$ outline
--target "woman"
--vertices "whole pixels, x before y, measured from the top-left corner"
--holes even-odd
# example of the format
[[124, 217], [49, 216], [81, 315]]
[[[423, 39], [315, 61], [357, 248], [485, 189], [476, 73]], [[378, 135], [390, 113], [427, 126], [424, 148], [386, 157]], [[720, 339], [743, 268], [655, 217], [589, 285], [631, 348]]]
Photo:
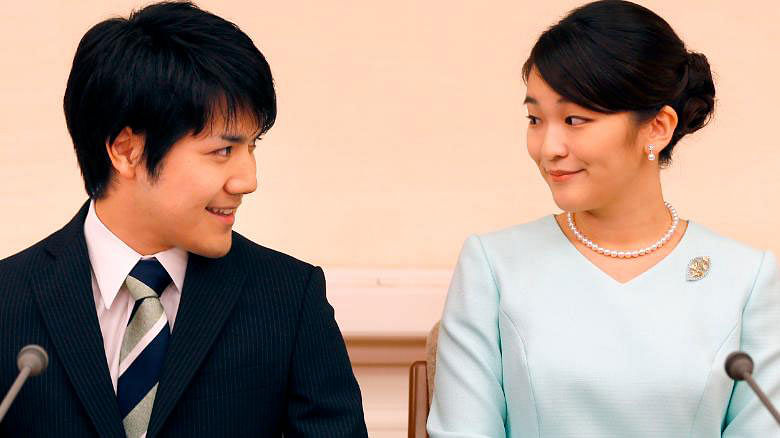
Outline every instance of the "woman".
[[664, 202], [659, 174], [680, 139], [704, 126], [712, 113], [715, 90], [706, 56], [689, 52], [670, 26], [653, 12], [629, 2], [611, 0], [591, 3], [576, 10], [541, 35], [523, 69], [527, 85], [528, 149], [562, 214], [466, 240], [454, 275], [442, 319], [435, 386], [428, 428], [431, 437], [780, 437], [780, 430], [744, 383], [733, 384], [724, 371], [724, 358], [734, 350], [746, 350], [756, 362], [755, 378], [773, 400], [780, 401], [780, 288], [774, 256], [724, 238], [693, 222], [680, 220], [674, 208]]

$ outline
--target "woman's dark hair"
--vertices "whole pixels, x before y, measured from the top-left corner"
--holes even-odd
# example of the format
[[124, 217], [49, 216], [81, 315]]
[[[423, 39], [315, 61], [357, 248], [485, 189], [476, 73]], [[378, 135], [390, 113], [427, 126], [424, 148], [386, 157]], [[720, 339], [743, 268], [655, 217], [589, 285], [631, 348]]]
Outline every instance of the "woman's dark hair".
[[690, 52], [668, 23], [649, 9], [627, 1], [617, 0], [603, 0], [587, 4], [574, 10], [540, 36], [523, 68], [523, 77], [527, 81], [532, 69], [536, 69], [547, 84], [561, 96], [583, 107], [602, 113], [633, 112], [641, 123], [656, 115], [663, 106], [669, 105], [678, 113], [678, 123], [668, 146], [659, 155], [660, 164], [669, 164], [674, 146], [683, 136], [701, 128], [710, 120], [714, 107], [715, 89], [708, 61], [703, 54]]
[[94, 26], [82, 38], [75, 54], [64, 97], [64, 112], [88, 194], [95, 199], [103, 197], [114, 170], [106, 151], [106, 142], [112, 142], [125, 126], [145, 136], [143, 156], [147, 170], [153, 179], [159, 176], [160, 165], [173, 144], [187, 134], [198, 134], [218, 117], [223, 116], [227, 124], [235, 122], [238, 112], [251, 116], [262, 134], [274, 124], [276, 113], [276, 101], [271, 72], [266, 60], [247, 35], [234, 24], [199, 8], [188, 2], [164, 2], [151, 5], [132, 13], [128, 19], [120, 18], [109, 19]]

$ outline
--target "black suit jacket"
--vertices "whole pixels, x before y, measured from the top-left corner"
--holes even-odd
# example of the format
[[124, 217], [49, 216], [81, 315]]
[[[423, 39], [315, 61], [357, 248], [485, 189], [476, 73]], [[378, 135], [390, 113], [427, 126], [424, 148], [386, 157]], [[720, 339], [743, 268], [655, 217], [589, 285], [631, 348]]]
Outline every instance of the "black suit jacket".
[[[260, 246], [233, 232], [232, 248], [226, 256], [214, 260], [190, 254], [179, 308], [148, 429], [148, 437], [239, 436], [286, 437], [367, 437], [361, 404], [361, 398], [339, 330], [325, 296], [324, 276], [321, 269]], [[51, 362], [43, 375], [29, 379], [0, 426], [1, 437], [84, 436], [125, 437], [109, 374], [91, 286], [91, 271], [83, 229], [88, 202], [64, 228], [23, 252], [0, 261], [0, 397], [6, 393], [17, 374], [16, 356], [21, 346], [34, 343], [45, 347]]]

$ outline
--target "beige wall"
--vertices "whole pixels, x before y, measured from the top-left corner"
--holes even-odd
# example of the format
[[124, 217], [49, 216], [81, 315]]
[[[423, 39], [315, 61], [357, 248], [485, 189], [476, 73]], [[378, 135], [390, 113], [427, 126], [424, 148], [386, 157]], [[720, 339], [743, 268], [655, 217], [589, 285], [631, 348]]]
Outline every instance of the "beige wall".
[[[414, 0], [380, 1], [207, 1], [200, 5], [239, 24], [265, 53], [275, 74], [279, 99], [279, 120], [258, 149], [260, 191], [243, 202], [236, 229], [255, 240], [328, 268], [329, 294], [356, 365], [372, 437], [404, 436], [407, 361], [419, 356], [424, 333], [439, 315], [450, 270], [465, 237], [557, 211], [525, 150], [525, 115], [520, 67], [539, 32], [580, 2], [565, 0], [534, 1]], [[719, 108], [710, 127], [682, 142], [672, 168], [664, 172], [666, 196], [682, 214], [727, 235], [780, 253], [780, 140], [777, 133], [780, 91], [778, 87], [780, 2], [746, 1], [739, 10], [732, 1], [657, 0], [641, 2], [666, 17], [690, 47], [707, 54], [717, 75]], [[137, 0], [48, 1], [4, 3], [0, 20], [0, 197], [5, 214], [0, 229], [0, 259], [22, 249], [57, 229], [71, 217], [85, 197], [60, 105], [70, 63], [80, 37], [93, 23], [144, 4]], [[405, 360], [385, 361], [388, 352]]]
[[[537, 34], [580, 1], [496, 1], [488, 2], [439, 0], [255, 2], [207, 0], [199, 4], [234, 21], [250, 34], [270, 61], [278, 85], [279, 120], [259, 149], [260, 190], [244, 203], [236, 228], [253, 239], [319, 264], [331, 266], [450, 267], [465, 236], [532, 219], [557, 210], [525, 152], [524, 87], [518, 71]], [[642, 2], [666, 17], [692, 49], [706, 53], [717, 75], [719, 102], [717, 117], [709, 127], [681, 144], [675, 165], [665, 173], [666, 196], [682, 214], [735, 238], [780, 252], [780, 171], [777, 104], [780, 100], [777, 84], [780, 2], [735, 2], [656, 0]], [[95, 22], [144, 4], [136, 0], [15, 2], [4, 4], [0, 40], [0, 198], [6, 214], [0, 232], [0, 258], [32, 244], [64, 223], [85, 198], [61, 109], [61, 99], [72, 56], [81, 35]]]

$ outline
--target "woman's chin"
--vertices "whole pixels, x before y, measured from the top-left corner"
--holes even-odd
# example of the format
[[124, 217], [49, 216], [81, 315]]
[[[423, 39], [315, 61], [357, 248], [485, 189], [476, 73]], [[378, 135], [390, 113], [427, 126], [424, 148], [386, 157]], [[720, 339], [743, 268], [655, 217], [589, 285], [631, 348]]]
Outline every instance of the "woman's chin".
[[560, 210], [567, 212], [575, 212], [587, 209], [587, 205], [588, 203], [585, 197], [579, 194], [566, 190], [552, 192], [553, 200]]

